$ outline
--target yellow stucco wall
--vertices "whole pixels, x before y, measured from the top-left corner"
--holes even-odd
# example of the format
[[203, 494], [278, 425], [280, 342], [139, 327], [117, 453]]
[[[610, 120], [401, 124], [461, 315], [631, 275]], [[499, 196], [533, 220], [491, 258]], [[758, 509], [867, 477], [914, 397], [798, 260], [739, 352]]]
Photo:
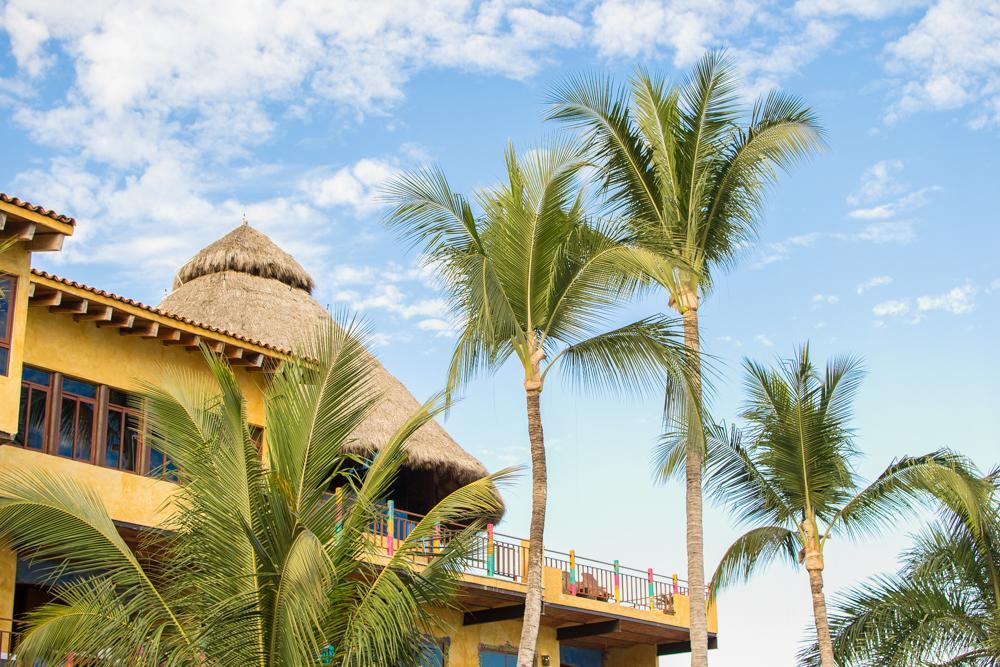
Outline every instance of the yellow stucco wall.
[[607, 652], [605, 658], [604, 667], [656, 667], [658, 659], [656, 652], [656, 646], [650, 645], [640, 645], [632, 647], [611, 649]]
[[[439, 616], [447, 627], [440, 635], [450, 637], [449, 667], [475, 667], [479, 665], [479, 648], [481, 644], [492, 646], [517, 646], [520, 638], [521, 625], [518, 620], [505, 621], [467, 626], [462, 625], [463, 614], [454, 610], [439, 610]], [[546, 655], [550, 656], [552, 667], [558, 667], [559, 648], [555, 628], [540, 626], [536, 654], [540, 657]]]
[[17, 276], [17, 285], [13, 315], [13, 324], [11, 354], [9, 365], [9, 372], [7, 376], [0, 375], [0, 431], [12, 433], [16, 430], [18, 412], [22, 358], [25, 348], [25, 338], [26, 334], [25, 319], [28, 309], [28, 290], [30, 270], [30, 253], [24, 250], [22, 245], [18, 244], [0, 256], [0, 272]]
[[[92, 322], [76, 322], [71, 315], [50, 312], [48, 308], [33, 306], [28, 309], [24, 363], [33, 366], [125, 390], [135, 389], [137, 380], [161, 384], [166, 374], [181, 372], [208, 379], [208, 371], [201, 353], [187, 350], [182, 346], [165, 346], [160, 341], [133, 336], [123, 336], [115, 328], [99, 328]], [[263, 424], [262, 374], [252, 374], [237, 368], [236, 374], [247, 401], [248, 418], [251, 423]]]
[[6, 653], [10, 647], [10, 632], [12, 628], [12, 621], [14, 605], [14, 592], [16, 580], [16, 565], [17, 561], [15, 552], [6, 548], [0, 548], [0, 654]]

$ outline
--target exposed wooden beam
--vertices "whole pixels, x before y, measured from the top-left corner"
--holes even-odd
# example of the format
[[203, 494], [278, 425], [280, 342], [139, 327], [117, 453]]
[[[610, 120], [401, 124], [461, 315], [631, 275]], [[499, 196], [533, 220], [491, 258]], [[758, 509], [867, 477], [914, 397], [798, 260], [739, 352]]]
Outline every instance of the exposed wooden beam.
[[469, 611], [464, 613], [463, 620], [463, 625], [466, 626], [497, 622], [516, 619], [523, 618], [525, 609], [524, 603], [476, 611]]
[[218, 341], [203, 341], [210, 351], [214, 353], [219, 354], [223, 353], [225, 347], [225, 343]]
[[28, 296], [29, 300], [33, 298], [35, 293], [36, 285], [36, 283], [29, 282], [28, 291]]
[[243, 348], [235, 347], [231, 346], [227, 346], [224, 355], [227, 360], [231, 363], [234, 362], [238, 362], [242, 360], [244, 352]]
[[7, 214], [4, 212], [0, 211], [0, 231], [4, 230], [6, 224], [7, 218]]
[[26, 223], [22, 228], [17, 234], [17, 239], [24, 241], [30, 241], [34, 238], [36, 230], [36, 225], [33, 223]]
[[159, 332], [158, 337], [164, 344], [169, 344], [180, 340], [182, 333], [180, 330], [166, 327], [161, 327]]
[[125, 335], [138, 335], [147, 338], [156, 338], [159, 330], [159, 323], [143, 321], [141, 324], [133, 324], [132, 328], [120, 330], [120, 334]]
[[65, 237], [61, 234], [57, 233], [51, 234], [41, 234], [34, 237], [31, 241], [27, 242], [26, 247], [29, 251], [39, 252], [58, 251], [62, 249], [63, 243]]
[[74, 302], [64, 302], [57, 306], [50, 307], [50, 311], [55, 312], [75, 314], [82, 314], [87, 312], [89, 302], [85, 299], [81, 299], [80, 301]]
[[253, 353], [249, 354], [245, 354], [244, 357], [247, 363], [247, 365], [253, 368], [260, 368], [263, 366], [264, 356], [262, 353]]
[[135, 319], [135, 316], [130, 314], [126, 314], [116, 310], [111, 320], [106, 322], [98, 322], [97, 327], [104, 327], [126, 329], [133, 327]]
[[180, 345], [187, 346], [192, 345], [196, 346], [200, 336], [184, 332], [180, 330], [176, 330], [177, 336], [164, 339], [163, 343], [166, 345]]
[[55, 291], [44, 294], [37, 294], [32, 297], [31, 304], [46, 307], [60, 306], [62, 300], [63, 292]]
[[611, 620], [558, 628], [557, 631], [557, 641], [565, 641], [614, 633], [620, 630], [620, 620]]
[[198, 335], [188, 334], [182, 337], [182, 341], [186, 349], [190, 351], [198, 350], [202, 341], [202, 337]]
[[74, 315], [74, 319], [77, 321], [95, 321], [106, 322], [111, 320], [115, 310], [109, 306], [94, 306], [90, 306], [85, 314]]
[[[657, 655], [662, 656], [673, 655], [691, 652], [691, 641], [681, 641], [664, 644], [658, 644], [657, 649]], [[708, 649], [717, 649], [718, 645], [718, 637], [714, 635], [709, 635], [708, 640]]]

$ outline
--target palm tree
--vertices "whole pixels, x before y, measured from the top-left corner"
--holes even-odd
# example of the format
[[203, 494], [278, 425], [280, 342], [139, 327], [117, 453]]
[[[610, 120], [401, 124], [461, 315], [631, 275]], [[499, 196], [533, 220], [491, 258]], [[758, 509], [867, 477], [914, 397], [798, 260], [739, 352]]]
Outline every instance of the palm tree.
[[[971, 478], [961, 457], [945, 451], [894, 460], [874, 482], [861, 489], [852, 465], [857, 456], [851, 428], [852, 403], [862, 375], [860, 359], [848, 357], [831, 359], [822, 375], [813, 365], [804, 345], [795, 358], [783, 362], [777, 370], [746, 360], [748, 400], [742, 418], [748, 422], [744, 430], [717, 425], [706, 428], [706, 485], [712, 495], [730, 506], [739, 522], [754, 526], [726, 550], [711, 580], [711, 596], [735, 582], [745, 581], [775, 559], [804, 566], [808, 574], [821, 665], [835, 667], [823, 587], [824, 547], [832, 537], [853, 537], [878, 531], [901, 512], [912, 508], [921, 493], [964, 484]], [[685, 457], [684, 434], [664, 441], [659, 455], [664, 461]]]
[[[305, 362], [286, 362], [270, 381], [266, 397], [266, 463], [261, 460], [246, 419], [246, 403], [232, 370], [221, 359], [204, 350], [214, 381], [200, 384], [189, 374], [166, 375], [161, 386], [144, 388], [145, 418], [151, 443], [173, 461], [180, 484], [172, 500], [175, 510], [166, 526], [152, 531], [137, 549], [124, 541], [96, 492], [80, 482], [42, 470], [0, 470], [0, 538], [26, 558], [51, 565], [54, 600], [32, 614], [18, 652], [18, 664], [55, 664], [71, 652], [102, 663], [145, 666], [214, 665], [298, 666], [328, 664], [360, 667], [415, 664], [435, 624], [429, 606], [449, 604], [474, 532], [502, 509], [493, 483], [508, 473], [482, 479], [448, 495], [415, 526], [389, 559], [371, 538], [370, 525], [385, 512], [380, 503], [405, 459], [407, 438], [434, 414], [429, 406], [412, 416], [359, 473], [358, 460], [343, 449], [351, 433], [379, 403], [370, 372], [370, 359], [352, 326], [342, 330], [332, 326], [304, 351]], [[428, 558], [427, 545], [436, 524], [452, 525], [465, 522], [442, 551]], [[332, 484], [348, 489], [337, 505], [326, 500]]]
[[577, 147], [565, 143], [517, 156], [511, 146], [506, 152], [506, 183], [478, 194], [481, 213], [476, 216], [468, 199], [453, 192], [442, 172], [428, 168], [399, 177], [388, 187], [387, 196], [393, 207], [387, 222], [407, 241], [422, 248], [425, 260], [439, 269], [461, 330], [450, 366], [448, 384], [453, 391], [481, 371], [494, 371], [515, 356], [523, 371], [532, 471], [532, 503], [528, 557], [526, 603], [517, 665], [532, 665], [540, 615], [547, 476], [540, 399], [548, 375], [556, 366], [577, 384], [623, 391], [654, 389], [668, 379], [686, 383], [688, 368], [676, 323], [657, 315], [609, 330], [608, 323], [613, 308], [626, 300], [660, 264], [652, 253], [620, 244], [624, 230], [609, 222], [595, 223], [586, 217], [585, 198], [577, 180], [584, 161]]
[[[941, 489], [939, 518], [916, 537], [914, 545], [904, 554], [902, 568], [894, 575], [877, 577], [837, 598], [831, 620], [834, 653], [842, 666], [909, 667], [913, 665], [946, 665], [956, 667], [986, 667], [1000, 665], [1000, 507], [998, 503], [1000, 470], [996, 470], [955, 490]], [[816, 664], [817, 652], [814, 646], [800, 656], [804, 664]]]
[[[768, 188], [780, 172], [821, 147], [822, 138], [816, 115], [798, 99], [775, 91], [757, 100], [744, 126], [735, 64], [720, 51], [706, 54], [683, 85], [672, 86], [643, 70], [637, 70], [628, 87], [616, 86], [609, 78], [585, 77], [572, 80], [552, 93], [550, 118], [565, 121], [585, 132], [603, 180], [603, 189], [614, 209], [626, 217], [632, 229], [632, 241], [659, 255], [679, 270], [659, 272], [669, 296], [669, 306], [683, 317], [685, 342], [697, 363], [700, 346], [698, 309], [710, 290], [716, 270], [732, 266], [739, 252], [754, 238]], [[702, 435], [700, 425], [701, 382], [699, 369], [684, 419], [689, 426], [686, 486], [688, 579], [691, 596], [692, 667], [707, 666], [707, 611], [705, 598], [702, 511]]]

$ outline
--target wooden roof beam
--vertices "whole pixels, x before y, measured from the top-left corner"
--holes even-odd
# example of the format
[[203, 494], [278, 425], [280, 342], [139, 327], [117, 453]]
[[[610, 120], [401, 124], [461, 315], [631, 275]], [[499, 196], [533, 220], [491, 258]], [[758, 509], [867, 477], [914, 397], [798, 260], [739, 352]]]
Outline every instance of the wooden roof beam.
[[89, 303], [87, 299], [80, 299], [79, 301], [73, 302], [68, 302], [64, 301], [59, 305], [50, 307], [50, 311], [54, 312], [74, 314], [83, 314], [87, 312]]
[[111, 320], [115, 310], [109, 306], [96, 306], [92, 304], [87, 309], [86, 313], [73, 316], [76, 321], [89, 321], [106, 322]]
[[620, 620], [611, 620], [558, 628], [557, 631], [557, 641], [566, 641], [583, 638], [616, 633], [620, 631]]
[[31, 305], [50, 307], [59, 306], [62, 301], [63, 292], [55, 291], [51, 291], [41, 294], [36, 290], [35, 294], [31, 296]]
[[128, 314], [115, 310], [112, 318], [110, 321], [100, 322], [96, 323], [98, 327], [104, 327], [126, 329], [132, 328], [136, 319], [134, 315]]
[[168, 344], [179, 341], [182, 335], [181, 331], [177, 329], [161, 326], [158, 337], [164, 344]]
[[159, 331], [159, 323], [150, 321], [143, 320], [138, 323], [133, 322], [131, 328], [119, 330], [121, 335], [137, 335], [146, 338], [157, 338]]
[[26, 247], [29, 251], [38, 252], [60, 251], [63, 245], [64, 235], [59, 233], [52, 233], [48, 234], [40, 234], [36, 236], [30, 241], [26, 242]]

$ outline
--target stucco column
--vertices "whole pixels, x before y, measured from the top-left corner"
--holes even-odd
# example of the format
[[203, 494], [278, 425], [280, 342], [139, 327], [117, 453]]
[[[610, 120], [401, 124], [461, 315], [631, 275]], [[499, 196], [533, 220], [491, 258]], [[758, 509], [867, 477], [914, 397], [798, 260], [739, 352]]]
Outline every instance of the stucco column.
[[0, 652], [6, 654], [10, 649], [10, 633], [12, 629], [12, 620], [14, 608], [14, 594], [16, 579], [17, 558], [15, 551], [5, 548], [0, 548]]

